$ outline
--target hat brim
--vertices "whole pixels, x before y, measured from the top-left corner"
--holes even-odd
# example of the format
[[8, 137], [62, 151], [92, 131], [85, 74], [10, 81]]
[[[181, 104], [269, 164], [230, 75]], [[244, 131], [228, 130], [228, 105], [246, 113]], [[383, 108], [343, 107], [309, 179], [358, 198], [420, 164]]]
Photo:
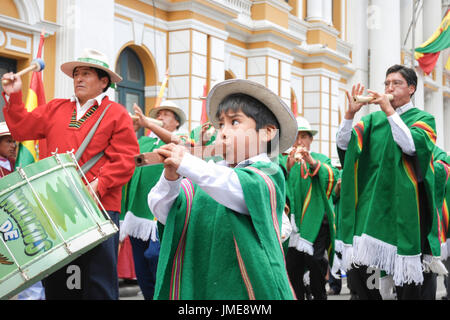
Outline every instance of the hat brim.
[[60, 68], [61, 68], [61, 71], [71, 78], [73, 78], [73, 70], [77, 67], [90, 67], [100, 69], [108, 73], [111, 79], [112, 84], [113, 83], [117, 83], [121, 81], [122, 81], [122, 77], [109, 69], [97, 64], [93, 63], [86, 62], [80, 61], [70, 61], [72, 62], [67, 62], [62, 64]]
[[219, 124], [216, 115], [219, 104], [228, 96], [236, 93], [240, 93], [248, 95], [258, 100], [266, 106], [274, 115], [280, 124], [279, 145], [279, 149], [280, 153], [285, 151], [294, 144], [297, 134], [297, 122], [292, 112], [285, 102], [279, 98], [276, 94], [264, 86], [256, 82], [242, 79], [229, 79], [215, 85], [208, 94], [206, 102], [206, 107], [209, 118], [214, 127], [219, 128]]
[[186, 121], [186, 117], [184, 113], [180, 108], [169, 106], [158, 106], [160, 107], [152, 108], [149, 113], [149, 117], [154, 118], [158, 117], [157, 116], [157, 113], [161, 110], [169, 110], [177, 114], [180, 119], [180, 123], [179, 126], [181, 127]]
[[313, 136], [315, 136], [318, 132], [318, 130], [308, 129], [298, 129], [298, 132], [308, 132]]

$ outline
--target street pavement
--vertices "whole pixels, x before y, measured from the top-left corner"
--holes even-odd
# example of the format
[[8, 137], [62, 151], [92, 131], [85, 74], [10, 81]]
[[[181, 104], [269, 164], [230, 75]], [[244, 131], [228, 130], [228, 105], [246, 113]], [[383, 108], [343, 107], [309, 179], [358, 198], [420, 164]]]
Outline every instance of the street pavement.
[[[121, 282], [120, 291], [120, 300], [144, 300], [141, 292], [137, 284], [132, 284], [126, 285]], [[342, 282], [342, 289], [340, 295], [329, 295], [327, 300], [350, 300], [350, 293], [347, 286], [347, 279], [343, 277]], [[446, 292], [445, 287], [443, 281], [443, 276], [438, 276], [437, 281], [437, 289], [436, 300], [441, 300], [443, 296], [444, 296]], [[329, 288], [327, 284], [327, 291]]]

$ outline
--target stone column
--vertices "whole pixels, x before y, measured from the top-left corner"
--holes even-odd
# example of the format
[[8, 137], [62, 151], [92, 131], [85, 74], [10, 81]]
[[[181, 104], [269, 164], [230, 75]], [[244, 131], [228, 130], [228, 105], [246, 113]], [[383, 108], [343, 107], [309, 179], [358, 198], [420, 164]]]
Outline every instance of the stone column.
[[[424, 109], [435, 117], [436, 125], [437, 140], [436, 143], [439, 147], [444, 148], [446, 142], [444, 134], [444, 106], [443, 102], [444, 100], [442, 87], [443, 69], [443, 60], [441, 55], [435, 67], [435, 82], [436, 90], [431, 90], [426, 94], [430, 96], [425, 100]], [[439, 0], [426, 0], [423, 5], [423, 18], [424, 22], [423, 27], [423, 32], [424, 40], [426, 40], [435, 32], [443, 18], [442, 14], [441, 1]]]
[[[55, 87], [55, 97], [67, 98], [73, 94], [73, 89], [72, 80], [61, 73], [59, 68], [62, 63], [79, 57], [85, 48], [92, 48], [100, 51], [107, 55], [109, 60], [110, 68], [114, 70], [115, 66], [116, 58], [114, 50], [114, 23], [114, 0], [100, 0], [96, 1], [84, 0], [59, 0], [57, 5], [58, 11], [58, 19], [57, 23], [62, 26], [61, 31], [58, 35], [57, 40], [57, 44], [56, 65], [57, 71]], [[102, 30], [98, 30], [99, 26], [99, 21], [98, 16], [101, 11], [101, 26]], [[110, 98], [114, 99], [114, 94], [111, 88], [108, 92]]]
[[[369, 74], [368, 76], [369, 68], [369, 52], [368, 43], [369, 39], [368, 34], [369, 33], [367, 21], [368, 4], [368, 0], [348, 0], [347, 4], [348, 26], [348, 41], [353, 44], [352, 53], [352, 63], [355, 68], [355, 73], [348, 82], [347, 89], [350, 93], [352, 85], [360, 83], [367, 87], [369, 86]], [[360, 117], [368, 114], [368, 108], [364, 108], [355, 115], [355, 122], [359, 121]], [[341, 106], [341, 112], [343, 117], [345, 111], [344, 108], [348, 104], [346, 96], [345, 98], [340, 100], [346, 103]]]
[[333, 15], [333, 7], [332, 0], [322, 0], [323, 17], [325, 22], [329, 25], [333, 25], [332, 17]]
[[323, 9], [322, 0], [307, 0], [307, 7], [306, 20], [309, 21], [324, 21], [323, 14]]
[[[379, 92], [384, 92], [384, 83], [386, 70], [392, 65], [401, 63], [401, 48], [400, 25], [400, 0], [392, 0], [388, 1], [382, 0], [372, 0], [369, 2], [368, 13], [369, 45], [369, 53], [370, 57], [369, 68], [369, 88]], [[369, 108], [370, 112], [381, 110], [378, 106], [371, 105]]]

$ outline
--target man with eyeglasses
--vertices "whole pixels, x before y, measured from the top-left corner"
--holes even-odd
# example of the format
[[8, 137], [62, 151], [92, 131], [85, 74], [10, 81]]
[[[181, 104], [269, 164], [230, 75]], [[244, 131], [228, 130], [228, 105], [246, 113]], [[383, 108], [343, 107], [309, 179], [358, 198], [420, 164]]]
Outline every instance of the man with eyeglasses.
[[[395, 65], [387, 69], [384, 94], [368, 90], [373, 99], [370, 103], [379, 105], [381, 110], [365, 116], [353, 127], [353, 118], [365, 103], [354, 102], [353, 97], [364, 93], [364, 86], [358, 84], [352, 88], [352, 95], [346, 92], [349, 105], [337, 134], [337, 144], [340, 160], [343, 165], [341, 192], [340, 237], [337, 241], [336, 248], [341, 251], [344, 266], [348, 271], [348, 275], [358, 284], [355, 289], [360, 299], [381, 299], [380, 290], [380, 277], [367, 267], [375, 267], [387, 274], [381, 283], [382, 289], [385, 278], [394, 282], [398, 299], [434, 299], [436, 294], [435, 273], [445, 272], [445, 268], [440, 260], [440, 246], [438, 238], [438, 217], [434, 201], [435, 193], [435, 179], [432, 155], [435, 146], [436, 136], [434, 117], [428, 113], [414, 107], [411, 98], [417, 88], [417, 75], [413, 69], [400, 65]], [[388, 94], [393, 95], [393, 100], [389, 101]]]

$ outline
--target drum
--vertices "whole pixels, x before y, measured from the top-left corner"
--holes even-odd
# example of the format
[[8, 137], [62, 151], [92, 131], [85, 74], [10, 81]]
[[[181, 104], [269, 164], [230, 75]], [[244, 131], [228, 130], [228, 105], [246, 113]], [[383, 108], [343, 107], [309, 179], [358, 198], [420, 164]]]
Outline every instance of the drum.
[[78, 172], [79, 167], [72, 152], [64, 154], [57, 154], [22, 168], [0, 180], [0, 299], [8, 299], [28, 287], [64, 266], [117, 232], [118, 228], [101, 205], [101, 210], [90, 195]]

